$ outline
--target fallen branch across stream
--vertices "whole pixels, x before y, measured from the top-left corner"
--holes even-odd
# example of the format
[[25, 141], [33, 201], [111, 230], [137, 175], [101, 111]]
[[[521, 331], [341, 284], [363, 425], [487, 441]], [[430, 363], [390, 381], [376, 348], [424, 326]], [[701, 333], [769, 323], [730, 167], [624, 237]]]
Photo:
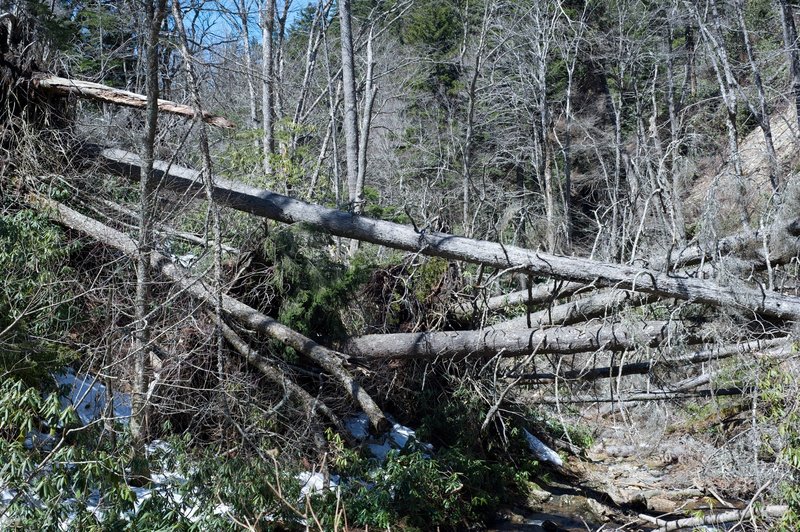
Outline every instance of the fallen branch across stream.
[[[633, 266], [605, 263], [589, 259], [559, 256], [492, 242], [476, 240], [443, 233], [418, 231], [411, 227], [311, 204], [269, 191], [215, 177], [213, 197], [219, 204], [283, 223], [304, 223], [330, 234], [442, 258], [482, 264], [501, 269], [514, 269], [524, 273], [641, 292], [657, 296], [710, 304], [731, 311], [737, 310], [790, 320], [800, 320], [800, 297], [788, 296], [762, 288], [756, 289], [745, 286], [725, 286], [712, 281], [681, 276]], [[201, 191], [204, 185], [199, 172], [160, 161], [154, 164], [154, 173], [164, 187], [180, 192]], [[117, 149], [100, 150], [98, 156], [109, 172], [138, 179], [143, 164], [138, 155]]]

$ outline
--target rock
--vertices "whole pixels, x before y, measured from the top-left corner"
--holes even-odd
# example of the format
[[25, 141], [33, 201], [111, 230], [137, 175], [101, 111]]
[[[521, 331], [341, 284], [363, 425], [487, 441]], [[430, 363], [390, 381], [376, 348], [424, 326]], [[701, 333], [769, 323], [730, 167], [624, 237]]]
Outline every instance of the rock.
[[666, 514], [674, 512], [678, 508], [678, 504], [674, 501], [661, 497], [653, 497], [648, 499], [647, 500], [647, 508], [653, 512], [662, 514]]
[[534, 508], [539, 505], [550, 500], [552, 498], [552, 494], [549, 492], [539, 488], [540, 487], [534, 487], [528, 491], [527, 498], [527, 506]]

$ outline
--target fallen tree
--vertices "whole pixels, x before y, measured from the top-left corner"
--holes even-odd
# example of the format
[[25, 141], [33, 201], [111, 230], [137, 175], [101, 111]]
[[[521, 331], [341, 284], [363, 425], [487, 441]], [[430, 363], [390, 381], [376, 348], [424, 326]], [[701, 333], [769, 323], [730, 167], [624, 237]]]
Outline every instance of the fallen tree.
[[695, 529], [699, 527], [743, 521], [747, 519], [751, 519], [756, 516], [761, 517], [765, 517], [780, 518], [789, 511], [789, 507], [781, 505], [772, 505], [761, 508], [754, 508], [751, 504], [743, 510], [733, 510], [724, 512], [705, 515], [699, 517], [683, 518], [671, 521], [642, 514], [639, 515], [640, 519], [647, 522], [660, 527], [657, 532], [669, 532], [684, 529]]
[[641, 374], [648, 374], [657, 367], [665, 367], [688, 366], [726, 358], [759, 350], [768, 350], [763, 353], [769, 356], [781, 356], [792, 351], [787, 337], [782, 337], [768, 340], [756, 340], [724, 346], [717, 349], [705, 349], [677, 357], [662, 359], [655, 358], [647, 361], [635, 362], [619, 365], [568, 370], [558, 374], [553, 372], [523, 373], [508, 373], [501, 376], [511, 379], [520, 379], [518, 384], [527, 385], [537, 385], [553, 383], [557, 380], [566, 381], [591, 381], [622, 376]]
[[[713, 281], [674, 275], [634, 266], [605, 263], [589, 259], [559, 256], [492, 242], [475, 240], [443, 233], [420, 231], [410, 227], [311, 204], [269, 191], [215, 177], [213, 197], [219, 204], [266, 218], [290, 224], [304, 223], [330, 234], [442, 258], [483, 264], [501, 269], [510, 269], [533, 275], [539, 275], [647, 293], [652, 295], [693, 301], [777, 318], [795, 320], [800, 319], [800, 297], [788, 296], [762, 288], [756, 289], [745, 286], [725, 286]], [[180, 192], [201, 191], [204, 184], [199, 172], [164, 162], [155, 162], [154, 171], [164, 187]], [[118, 149], [105, 149], [96, 154], [109, 172], [138, 179], [143, 163], [138, 155]]]
[[521, 305], [537, 305], [550, 302], [561, 298], [570, 296], [580, 292], [591, 290], [595, 287], [582, 283], [558, 281], [548, 281], [530, 287], [529, 289], [521, 290], [484, 299], [479, 298], [469, 303], [463, 301], [459, 302], [455, 312], [459, 315], [465, 315], [486, 310], [494, 310]]
[[498, 355], [508, 357], [536, 354], [572, 354], [604, 350], [617, 351], [646, 346], [654, 347], [678, 332], [679, 324], [675, 322], [655, 321], [635, 324], [617, 324], [582, 327], [562, 327], [533, 330], [500, 330], [492, 328], [472, 331], [426, 332], [413, 333], [373, 334], [352, 338], [343, 344], [342, 350], [350, 356], [369, 359], [392, 358], [433, 358], [460, 359], [468, 357], [482, 357]]
[[693, 245], [681, 250], [670, 251], [668, 259], [656, 258], [649, 261], [649, 266], [654, 269], [675, 269], [698, 264], [707, 259], [723, 258], [729, 256], [752, 263], [755, 268], [762, 269], [769, 263], [774, 265], [786, 263], [800, 255], [800, 219], [777, 221], [766, 227], [755, 231], [742, 231], [710, 243]]
[[505, 330], [529, 328], [537, 328], [548, 325], [568, 325], [597, 318], [604, 317], [616, 311], [622, 306], [633, 307], [645, 305], [657, 300], [655, 296], [623, 290], [613, 290], [599, 293], [529, 314], [525, 314], [507, 321], [496, 324], [492, 328]]
[[665, 391], [645, 392], [630, 394], [623, 394], [617, 397], [571, 396], [560, 397], [552, 396], [537, 397], [534, 401], [540, 404], [563, 404], [586, 403], [601, 403], [630, 404], [639, 402], [652, 401], [678, 400], [703, 397], [726, 396], [742, 395], [746, 390], [735, 387], [712, 390], [711, 389], [690, 391]]
[[[100, 102], [146, 110], [147, 98], [143, 95], [93, 82], [65, 78], [44, 74], [38, 74], [33, 77], [32, 82], [33, 86], [40, 91], [60, 96], [67, 96], [71, 95]], [[158, 99], [158, 111], [182, 116], [186, 118], [194, 118], [196, 112], [193, 107], [162, 99]], [[222, 128], [234, 128], [235, 124], [224, 117], [203, 111], [201, 118], [206, 123]]]
[[[273, 338], [294, 349], [332, 375], [344, 391], [355, 400], [367, 415], [373, 427], [379, 431], [389, 425], [388, 421], [379, 407], [344, 366], [344, 357], [250, 307], [224, 294], [222, 304], [224, 312], [247, 327]], [[83, 232], [91, 237], [132, 257], [138, 253], [137, 244], [132, 238], [55, 201], [34, 196], [30, 201], [43, 210], [54, 220], [73, 229]], [[202, 279], [192, 276], [160, 253], [153, 251], [151, 255], [151, 266], [162, 274], [176, 283], [187, 293], [205, 303], [213, 305], [216, 295], [206, 287]]]

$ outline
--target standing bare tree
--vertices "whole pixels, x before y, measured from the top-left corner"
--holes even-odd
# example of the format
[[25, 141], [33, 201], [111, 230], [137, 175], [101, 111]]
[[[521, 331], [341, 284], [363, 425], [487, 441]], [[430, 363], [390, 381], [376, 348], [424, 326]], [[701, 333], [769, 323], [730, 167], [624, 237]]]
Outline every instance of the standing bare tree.
[[346, 165], [346, 171], [350, 204], [353, 209], [359, 209], [363, 201], [363, 191], [358, 191], [358, 151], [359, 141], [357, 99], [355, 76], [355, 66], [352, 29], [352, 9], [350, 0], [342, 0], [339, 4], [340, 34], [341, 57], [344, 104], [344, 115], [343, 122], [345, 137]]
[[249, 29], [250, 19], [248, 0], [237, 0], [237, 5], [238, 13], [241, 25], [243, 45], [243, 49], [245, 57], [246, 78], [248, 87], [250, 119], [250, 127], [255, 128], [258, 123], [257, 107], [252, 55], [250, 43], [250, 33]]
[[268, 176], [273, 172], [272, 161], [274, 150], [274, 67], [273, 40], [275, 9], [275, 0], [263, 0], [261, 26], [262, 24], [262, 113], [263, 147], [264, 156], [263, 165], [264, 171]]
[[136, 280], [135, 313], [136, 323], [134, 347], [134, 377], [132, 399], [132, 416], [130, 427], [135, 448], [142, 458], [147, 435], [147, 414], [146, 395], [148, 384], [145, 364], [147, 352], [150, 348], [150, 328], [148, 324], [151, 303], [150, 298], [150, 258], [153, 248], [153, 220], [155, 213], [157, 190], [157, 184], [153, 174], [154, 152], [158, 118], [159, 78], [159, 36], [162, 24], [166, 15], [166, 0], [145, 0], [144, 5], [145, 15], [144, 19], [146, 39], [145, 48], [147, 100], [146, 129], [142, 140], [143, 168], [140, 178], [139, 232], [138, 251], [136, 263]]
[[794, 17], [794, 8], [789, 0], [777, 0], [780, 7], [783, 35], [784, 43], [788, 57], [794, 102], [798, 130], [797, 134], [800, 135], [800, 51], [798, 48], [798, 37]]

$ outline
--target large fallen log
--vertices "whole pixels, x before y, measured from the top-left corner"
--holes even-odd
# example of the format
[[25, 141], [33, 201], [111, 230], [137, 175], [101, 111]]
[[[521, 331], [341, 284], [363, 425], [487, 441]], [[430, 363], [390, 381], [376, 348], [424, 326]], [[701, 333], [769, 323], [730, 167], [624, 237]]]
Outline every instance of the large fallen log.
[[[35, 88], [42, 91], [62, 96], [74, 95], [78, 97], [112, 104], [140, 109], [145, 109], [147, 104], [146, 96], [132, 92], [107, 86], [97, 83], [42, 74], [34, 77], [31, 82]], [[167, 100], [158, 99], [158, 111], [179, 115], [188, 118], [195, 118], [195, 108]], [[204, 122], [222, 128], [234, 128], [236, 124], [221, 116], [203, 112], [201, 117]]]
[[[689, 300], [778, 318], [795, 320], [800, 318], [800, 297], [786, 296], [772, 291], [741, 286], [725, 286], [712, 281], [679, 276], [633, 266], [604, 263], [588, 259], [559, 256], [492, 242], [475, 240], [443, 233], [418, 231], [411, 227], [310, 204], [269, 191], [215, 177], [214, 199], [220, 204], [259, 216], [285, 223], [304, 223], [331, 234], [427, 255], [482, 264], [503, 269], [514, 269], [531, 275], [546, 276], [648, 293], [656, 296]], [[157, 161], [154, 170], [164, 187], [181, 192], [202, 190], [203, 182], [199, 172]], [[136, 154], [116, 149], [107, 149], [98, 154], [109, 172], [137, 178], [143, 162]]]
[[[335, 378], [345, 392], [357, 402], [368, 416], [373, 427], [380, 432], [389, 424], [382, 411], [351, 374], [344, 367], [341, 355], [319, 344], [288, 327], [227, 295], [223, 295], [223, 311], [244, 325], [283, 343], [317, 364]], [[35, 197], [31, 201], [46, 212], [52, 219], [73, 229], [80, 231], [109, 246], [117, 249], [129, 256], [135, 256], [138, 251], [136, 242], [129, 236], [88, 217], [56, 201]], [[176, 283], [188, 294], [208, 304], [213, 304], [216, 296], [199, 278], [192, 276], [160, 253], [152, 251], [151, 266]]]
[[349, 339], [341, 348], [350, 356], [370, 359], [391, 358], [424, 358], [461, 359], [467, 357], [482, 357], [498, 355], [506, 357], [521, 356], [532, 354], [572, 354], [604, 350], [617, 351], [646, 346], [655, 347], [678, 331], [679, 325], [673, 322], [655, 321], [636, 324], [618, 324], [582, 327], [563, 327], [534, 330], [499, 330], [491, 328], [473, 331], [430, 332], [365, 335]]

